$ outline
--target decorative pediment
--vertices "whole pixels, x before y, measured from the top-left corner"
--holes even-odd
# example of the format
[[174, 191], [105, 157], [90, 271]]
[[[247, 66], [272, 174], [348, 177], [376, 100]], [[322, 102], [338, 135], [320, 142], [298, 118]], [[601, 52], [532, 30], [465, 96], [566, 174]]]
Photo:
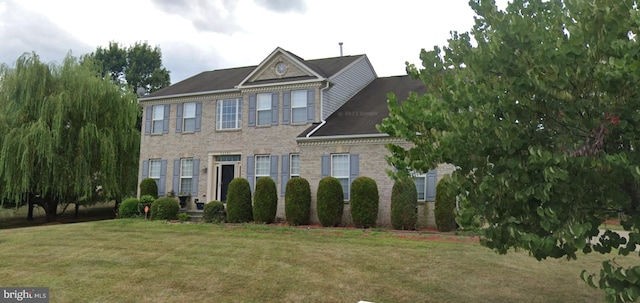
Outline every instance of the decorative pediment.
[[237, 87], [250, 86], [253, 84], [258, 84], [276, 82], [285, 82], [289, 80], [293, 81], [305, 79], [316, 79], [321, 80], [325, 78], [306, 65], [303, 59], [279, 47], [278, 47], [251, 72]]

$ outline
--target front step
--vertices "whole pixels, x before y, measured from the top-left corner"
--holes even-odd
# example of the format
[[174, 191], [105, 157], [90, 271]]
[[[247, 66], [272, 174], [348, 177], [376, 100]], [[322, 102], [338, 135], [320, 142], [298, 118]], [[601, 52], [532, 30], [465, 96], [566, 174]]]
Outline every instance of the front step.
[[201, 222], [202, 220], [203, 215], [203, 211], [199, 210], [180, 210], [181, 213], [187, 213], [190, 217], [190, 222]]

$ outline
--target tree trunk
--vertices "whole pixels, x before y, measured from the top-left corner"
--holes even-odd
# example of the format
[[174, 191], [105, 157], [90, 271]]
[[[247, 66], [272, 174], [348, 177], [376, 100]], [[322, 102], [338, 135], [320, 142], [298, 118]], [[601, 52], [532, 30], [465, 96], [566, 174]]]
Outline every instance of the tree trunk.
[[27, 221], [32, 221], [33, 219], [33, 210], [34, 206], [33, 201], [31, 197], [28, 197], [28, 208]]
[[57, 213], [58, 201], [55, 199], [50, 199], [44, 203], [44, 208], [46, 215], [46, 221], [49, 222], [54, 222], [57, 218]]
[[74, 218], [78, 218], [79, 209], [80, 205], [79, 203], [75, 203], [74, 206], [75, 204]]

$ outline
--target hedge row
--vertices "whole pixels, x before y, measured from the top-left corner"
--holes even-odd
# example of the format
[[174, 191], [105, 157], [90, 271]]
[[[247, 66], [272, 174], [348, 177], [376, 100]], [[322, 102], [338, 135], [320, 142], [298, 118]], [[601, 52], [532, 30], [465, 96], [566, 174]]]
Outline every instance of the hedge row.
[[[206, 204], [203, 213], [203, 221], [218, 223], [224, 222], [237, 223], [255, 222], [268, 224], [275, 222], [278, 199], [276, 185], [272, 178], [259, 178], [255, 185], [255, 193], [253, 199], [249, 182], [243, 178], [236, 178], [229, 184], [226, 207], [221, 201], [212, 201]], [[146, 193], [140, 199], [128, 198], [119, 205], [119, 218], [134, 218], [143, 216], [145, 205], [150, 207], [150, 219], [177, 219], [180, 206], [178, 200], [171, 197], [157, 198], [157, 185], [153, 179], [144, 179], [140, 185], [141, 193]], [[368, 177], [357, 177], [350, 185], [350, 215], [355, 226], [361, 228], [376, 227], [379, 209], [379, 194], [376, 181]], [[412, 178], [395, 181], [392, 189], [391, 202], [391, 224], [394, 229], [408, 230], [417, 229], [417, 212], [418, 200], [416, 188]], [[343, 190], [339, 180], [333, 177], [326, 177], [319, 181], [317, 196], [317, 213], [320, 223], [326, 227], [340, 226], [342, 220], [344, 207]], [[286, 183], [285, 202], [285, 215], [287, 223], [291, 225], [307, 225], [310, 220], [311, 194], [309, 182], [303, 178], [292, 178]], [[438, 230], [449, 231], [456, 228], [455, 215], [455, 196], [450, 193], [447, 178], [443, 178], [437, 185], [435, 208], [434, 213]]]

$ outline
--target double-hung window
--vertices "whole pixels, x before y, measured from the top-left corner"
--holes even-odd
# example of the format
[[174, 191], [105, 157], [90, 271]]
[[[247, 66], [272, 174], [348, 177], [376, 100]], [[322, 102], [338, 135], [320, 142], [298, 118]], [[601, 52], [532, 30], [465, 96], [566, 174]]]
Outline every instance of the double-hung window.
[[426, 174], [415, 174], [414, 177], [414, 182], [417, 190], [418, 198], [419, 201], [425, 201], [426, 193]]
[[272, 93], [263, 93], [261, 94], [257, 94], [257, 125], [271, 125], [272, 119], [272, 112], [271, 114], [272, 106]]
[[292, 123], [307, 123], [307, 90], [297, 90], [291, 92], [291, 115]]
[[149, 162], [149, 168], [148, 177], [156, 181], [157, 186], [158, 185], [160, 184], [161, 170], [162, 161], [159, 159], [150, 159]]
[[225, 99], [223, 100], [218, 100], [217, 102], [216, 129], [220, 130], [231, 129], [241, 129], [242, 114], [242, 99]]
[[153, 106], [152, 127], [152, 133], [155, 134], [162, 134], [163, 132], [164, 120], [164, 112], [165, 106], [163, 105], [155, 105]]
[[349, 197], [350, 175], [350, 171], [349, 154], [331, 154], [331, 176], [339, 180], [342, 186], [343, 192], [345, 199]]
[[190, 103], [184, 103], [183, 106], [183, 131], [186, 132], [193, 132], [195, 131], [196, 123], [196, 104], [197, 103], [194, 102]]
[[434, 201], [436, 188], [437, 174], [436, 170], [432, 170], [424, 174], [421, 174], [416, 172], [412, 173], [417, 191], [418, 201]]
[[192, 190], [193, 186], [193, 182], [194, 162], [192, 158], [184, 158], [179, 162], [181, 162], [180, 167], [180, 183], [179, 194], [190, 194]]
[[290, 157], [290, 178], [299, 178], [300, 176], [300, 172], [299, 168], [300, 162], [300, 158], [299, 154], [291, 154]]
[[255, 156], [255, 178], [256, 183], [254, 184], [257, 184], [258, 179], [262, 178], [263, 177], [269, 177], [270, 175], [270, 162], [271, 156], [269, 155], [259, 155]]

